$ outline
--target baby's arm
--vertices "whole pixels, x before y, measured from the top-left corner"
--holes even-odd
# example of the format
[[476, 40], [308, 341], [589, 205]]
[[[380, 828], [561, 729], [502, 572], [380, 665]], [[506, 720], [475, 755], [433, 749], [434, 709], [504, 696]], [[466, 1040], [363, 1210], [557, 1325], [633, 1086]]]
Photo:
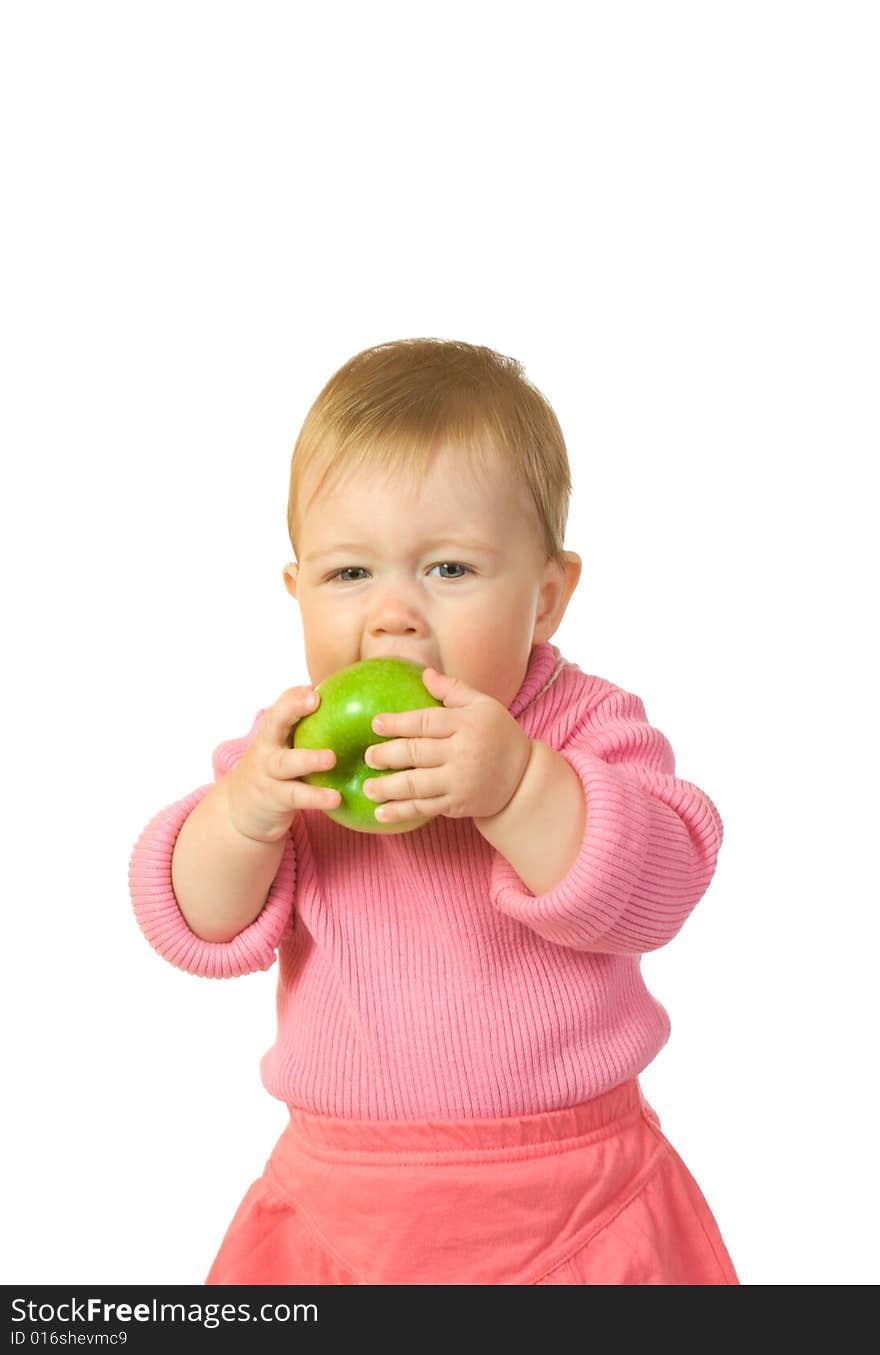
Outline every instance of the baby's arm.
[[584, 834], [586, 811], [584, 792], [579, 777], [566, 759], [542, 741], [532, 739], [528, 763], [515, 795], [505, 808], [490, 818], [475, 818], [474, 823], [482, 835], [514, 868], [519, 877], [536, 896], [547, 893], [567, 875], [579, 852]]
[[181, 913], [194, 934], [207, 941], [227, 942], [251, 923], [264, 908], [270, 886], [277, 873], [284, 853], [285, 839], [265, 842], [245, 837], [234, 825], [230, 814], [228, 777], [223, 777], [202, 798], [185, 820], [176, 839], [171, 863], [173, 891]]
[[[567, 816], [548, 837], [558, 865], [572, 849], [575, 856], [565, 876], [541, 893], [534, 893], [515, 868], [516, 853], [523, 854], [521, 839], [528, 838], [532, 862], [541, 854], [541, 810], [527, 792], [518, 805], [516, 795], [494, 828], [494, 837], [508, 841], [512, 858], [499, 847], [492, 869], [491, 894], [496, 906], [553, 942], [578, 949], [612, 953], [644, 953], [659, 948], [674, 937], [711, 882], [723, 836], [721, 817], [710, 798], [696, 786], [675, 776], [673, 752], [664, 736], [649, 724], [640, 698], [615, 687], [596, 706], [584, 713], [556, 755], [547, 748], [547, 784], [555, 787], [557, 811]], [[577, 777], [585, 810], [581, 809], [570, 778], [559, 777], [554, 759], [561, 755]]]
[[295, 779], [333, 760], [326, 750], [291, 750], [285, 742], [291, 727], [308, 708], [305, 689], [290, 689], [268, 711], [259, 713], [248, 737], [219, 746], [213, 757], [216, 785], [203, 787], [157, 814], [141, 835], [133, 851], [129, 871], [130, 893], [139, 925], [154, 948], [170, 962], [195, 974], [223, 977], [269, 968], [275, 959], [275, 949], [291, 917], [295, 863], [289, 828], [297, 809], [338, 804], [338, 792], [312, 786]]

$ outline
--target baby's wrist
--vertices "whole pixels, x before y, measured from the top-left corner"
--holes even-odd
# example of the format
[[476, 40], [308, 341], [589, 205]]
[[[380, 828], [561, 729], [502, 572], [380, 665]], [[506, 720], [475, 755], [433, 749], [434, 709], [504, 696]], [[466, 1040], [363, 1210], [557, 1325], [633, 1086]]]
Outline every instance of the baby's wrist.
[[490, 815], [479, 817], [474, 819], [475, 826], [482, 832], [484, 828], [494, 826], [502, 820], [502, 816], [507, 816], [511, 812], [515, 810], [529, 775], [529, 770], [534, 762], [536, 747], [536, 741], [524, 736], [525, 741], [524, 752], [518, 774], [516, 774], [513, 789], [499, 808]]

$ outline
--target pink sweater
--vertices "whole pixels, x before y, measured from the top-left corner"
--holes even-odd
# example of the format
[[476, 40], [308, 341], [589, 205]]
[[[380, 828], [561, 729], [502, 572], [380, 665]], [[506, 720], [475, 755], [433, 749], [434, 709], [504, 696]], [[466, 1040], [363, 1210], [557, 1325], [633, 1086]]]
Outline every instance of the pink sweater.
[[[144, 829], [132, 852], [128, 879], [137, 920], [148, 941], [168, 962], [197, 976], [228, 977], [270, 968], [278, 956], [277, 1037], [260, 1064], [268, 1093], [292, 1105], [327, 1116], [367, 1119], [447, 1119], [528, 1114], [572, 1105], [603, 1093], [643, 1070], [669, 1038], [669, 1016], [643, 984], [639, 956], [671, 941], [711, 882], [723, 833], [720, 815], [706, 793], [674, 775], [674, 755], [665, 737], [648, 724], [641, 699], [563, 659], [555, 645], [535, 646], [523, 685], [509, 709], [526, 733], [558, 750], [578, 773], [587, 800], [586, 828], [579, 855], [564, 880], [537, 897], [467, 819], [436, 818], [415, 832], [384, 836], [348, 831], [315, 809], [296, 814], [267, 903], [252, 924], [226, 943], [205, 942], [188, 929], [172, 892], [171, 861], [175, 839], [188, 814], [211, 787], [206, 784], [158, 813]], [[260, 710], [247, 737], [220, 744], [212, 756], [215, 781], [240, 759], [263, 715]]]

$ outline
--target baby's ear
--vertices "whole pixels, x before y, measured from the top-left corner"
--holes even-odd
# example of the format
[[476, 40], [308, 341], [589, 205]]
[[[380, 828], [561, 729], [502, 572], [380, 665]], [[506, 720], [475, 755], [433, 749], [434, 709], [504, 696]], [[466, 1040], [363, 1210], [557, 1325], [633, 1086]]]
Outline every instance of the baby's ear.
[[558, 629], [567, 606], [580, 578], [582, 567], [581, 557], [574, 552], [564, 551], [564, 565], [548, 562], [532, 639], [533, 644], [549, 640]]
[[286, 589], [291, 596], [297, 598], [298, 564], [295, 562], [288, 562], [283, 568], [283, 577]]

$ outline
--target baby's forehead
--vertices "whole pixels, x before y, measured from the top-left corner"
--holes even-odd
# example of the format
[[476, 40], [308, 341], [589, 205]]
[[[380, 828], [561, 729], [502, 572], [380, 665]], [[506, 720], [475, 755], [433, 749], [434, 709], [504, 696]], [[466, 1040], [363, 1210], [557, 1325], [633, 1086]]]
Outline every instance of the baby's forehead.
[[333, 478], [343, 485], [384, 488], [394, 490], [416, 487], [432, 480], [465, 485], [488, 484], [511, 478], [513, 468], [496, 452], [465, 451], [459, 449], [445, 448], [428, 457], [401, 457], [389, 462], [378, 460], [344, 463], [332, 468], [337, 473]]
[[378, 527], [390, 513], [399, 513], [400, 530], [432, 539], [455, 532], [456, 538], [470, 528], [470, 535], [515, 538], [521, 547], [524, 537], [533, 535], [543, 543], [543, 533], [534, 498], [522, 472], [508, 455], [484, 444], [463, 448], [442, 445], [429, 457], [353, 457], [322, 462], [317, 458], [303, 470], [297, 495], [296, 516], [299, 531], [311, 539], [331, 537], [347, 541], [359, 540], [374, 518]]
[[450, 471], [437, 473], [430, 479], [408, 476], [361, 475], [326, 488], [314, 501], [325, 528], [334, 525], [342, 529], [354, 520], [367, 524], [371, 518], [396, 512], [414, 535], [422, 527], [424, 535], [430, 536], [459, 527], [482, 530], [496, 535], [515, 525], [523, 527], [534, 518], [534, 509], [529, 497], [508, 482]]
[[528, 490], [520, 474], [497, 453], [477, 456], [443, 451], [428, 463], [402, 460], [391, 465], [376, 463], [331, 466], [315, 486], [317, 494], [327, 506], [331, 506], [353, 501], [423, 499], [434, 502], [439, 495], [445, 500], [463, 502], [475, 507], [528, 501]]

